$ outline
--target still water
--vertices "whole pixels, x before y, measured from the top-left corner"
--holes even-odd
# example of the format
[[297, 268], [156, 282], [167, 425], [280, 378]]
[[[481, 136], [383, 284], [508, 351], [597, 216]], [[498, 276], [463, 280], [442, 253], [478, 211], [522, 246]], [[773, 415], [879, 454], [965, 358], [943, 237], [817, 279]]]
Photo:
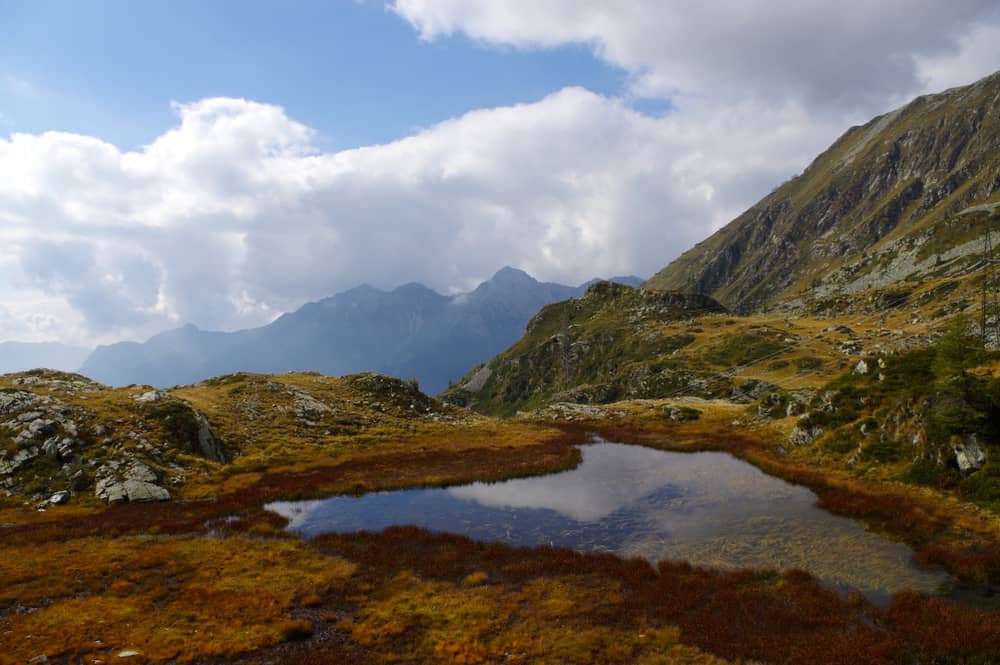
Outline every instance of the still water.
[[943, 572], [916, 568], [910, 548], [866, 531], [860, 523], [817, 508], [815, 493], [766, 474], [755, 467], [721, 452], [677, 453], [613, 443], [599, 443], [582, 447], [583, 462], [575, 469], [550, 475], [492, 483], [479, 483], [442, 489], [424, 489], [373, 493], [358, 497], [339, 496], [325, 500], [271, 503], [268, 508], [290, 519], [289, 528], [310, 536], [329, 532], [378, 531], [393, 525], [413, 525], [521, 546], [549, 545], [587, 552], [600, 551], [657, 559], [686, 560], [697, 565], [725, 568], [805, 569], [830, 584], [857, 589], [871, 595], [884, 595], [905, 587], [934, 594], [949, 580]]

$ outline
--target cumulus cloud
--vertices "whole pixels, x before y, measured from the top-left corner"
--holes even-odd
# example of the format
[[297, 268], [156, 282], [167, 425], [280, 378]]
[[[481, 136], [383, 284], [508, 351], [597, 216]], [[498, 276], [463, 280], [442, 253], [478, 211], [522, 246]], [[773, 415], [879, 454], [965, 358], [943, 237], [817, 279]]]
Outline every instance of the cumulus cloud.
[[[810, 5], [784, 0], [762, 4], [730, 0], [701, 8], [689, 3], [649, 1], [398, 0], [391, 7], [428, 41], [458, 32], [491, 46], [549, 48], [581, 43], [630, 75], [630, 92], [619, 99], [576, 88], [561, 89], [533, 103], [470, 111], [394, 142], [331, 153], [318, 149], [314, 131], [289, 117], [281, 107], [242, 99], [215, 98], [174, 105], [177, 122], [144, 148], [127, 152], [98, 138], [58, 132], [0, 137], [0, 338], [54, 338], [84, 343], [143, 337], [188, 321], [214, 330], [255, 326], [303, 303], [365, 282], [384, 287], [417, 280], [440, 290], [465, 290], [506, 263], [522, 267], [539, 278], [574, 283], [599, 275], [654, 272], [803, 167], [845, 128], [922, 91], [967, 82], [1000, 66], [996, 2], [854, 1]], [[636, 111], [629, 103], [634, 96], [670, 98], [672, 112], [655, 116]]]
[[[741, 0], [693, 3], [682, 0], [630, 0], [612, 3], [598, 0], [395, 0], [390, 8], [414, 26], [426, 41], [460, 32], [480, 42], [527, 48], [549, 48], [574, 43], [590, 44], [596, 56], [633, 74], [633, 91], [641, 96], [725, 100], [753, 99], [760, 103], [801, 103], [814, 112], [834, 108], [870, 113], [887, 110], [886, 105], [923, 91], [931, 79], [935, 61], [968, 52], [968, 35], [986, 25], [1000, 23], [1000, 8], [994, 0], [959, 0], [943, 3], [938, 0], [845, 0], [823, 3], [805, 3], [800, 0], [773, 0], [764, 3]], [[994, 71], [999, 64], [988, 52], [966, 61], [964, 83]]]
[[178, 123], [140, 151], [124, 152], [96, 138], [56, 132], [0, 139], [0, 269], [2, 298], [17, 290], [55, 300], [76, 314], [66, 336], [99, 340], [142, 336], [189, 320], [203, 327], [229, 329], [259, 324], [306, 301], [366, 282], [388, 287], [416, 279], [441, 290], [466, 289], [504, 264], [518, 265], [542, 278], [575, 283], [597, 275], [653, 271], [705, 234], [707, 225], [723, 223], [754, 197], [797, 166], [801, 143], [811, 139], [764, 122], [753, 108], [704, 109], [699, 127], [689, 127], [673, 116], [655, 118], [632, 110], [623, 101], [568, 87], [531, 104], [468, 112], [393, 143], [325, 154], [312, 145], [313, 131], [288, 117], [280, 107], [237, 99], [210, 99], [176, 106]]

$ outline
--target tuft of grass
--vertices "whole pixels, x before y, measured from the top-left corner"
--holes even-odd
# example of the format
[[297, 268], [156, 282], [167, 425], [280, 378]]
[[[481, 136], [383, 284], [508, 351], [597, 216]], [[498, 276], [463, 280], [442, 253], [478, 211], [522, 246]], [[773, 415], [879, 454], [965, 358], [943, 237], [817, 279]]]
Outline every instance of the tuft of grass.
[[477, 571], [466, 576], [463, 581], [463, 585], [467, 587], [480, 586], [488, 581], [488, 574], [482, 571]]
[[313, 633], [313, 625], [310, 621], [303, 619], [290, 619], [282, 622], [279, 627], [279, 631], [281, 636], [284, 641], [296, 641], [308, 639]]

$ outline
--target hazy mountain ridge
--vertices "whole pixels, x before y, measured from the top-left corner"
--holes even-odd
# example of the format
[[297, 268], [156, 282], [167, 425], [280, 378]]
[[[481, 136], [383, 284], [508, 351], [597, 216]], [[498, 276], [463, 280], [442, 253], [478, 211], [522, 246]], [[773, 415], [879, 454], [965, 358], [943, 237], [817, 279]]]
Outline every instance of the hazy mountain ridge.
[[[824, 283], [839, 286], [862, 275], [874, 274], [901, 254], [911, 254], [897, 268], [894, 282], [927, 267], [919, 264], [982, 234], [981, 222], [1000, 205], [1000, 71], [968, 86], [918, 98], [901, 108], [872, 120], [863, 126], [851, 128], [801, 174], [781, 186], [722, 229], [687, 252], [651, 278], [646, 285], [651, 288], [684, 290], [711, 294], [728, 307], [744, 312], [807, 294]], [[858, 267], [847, 264], [879, 251], [882, 260]], [[960, 213], [982, 205], [972, 217]], [[969, 262], [958, 261], [953, 269], [959, 270]]]
[[[190, 325], [155, 336], [144, 343], [129, 342], [99, 347], [81, 366], [80, 372], [107, 385], [147, 384], [157, 386], [188, 384], [219, 375], [241, 371], [272, 373], [307, 370], [339, 375], [371, 370], [402, 378], [417, 378], [426, 392], [438, 392], [473, 367], [503, 350], [521, 335], [528, 320], [544, 305], [582, 295], [587, 285], [576, 287], [539, 282], [520, 270], [504, 268], [470, 293], [446, 297], [420, 284], [410, 283], [388, 292], [365, 285], [305, 305], [263, 327], [229, 333], [204, 331]], [[642, 283], [638, 277], [614, 278], [632, 284]]]

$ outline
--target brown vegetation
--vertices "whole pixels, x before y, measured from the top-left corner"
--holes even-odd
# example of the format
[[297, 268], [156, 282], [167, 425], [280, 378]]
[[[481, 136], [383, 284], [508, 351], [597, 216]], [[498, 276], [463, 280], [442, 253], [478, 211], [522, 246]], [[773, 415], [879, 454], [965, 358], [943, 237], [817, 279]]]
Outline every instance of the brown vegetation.
[[[999, 578], [1000, 552], [992, 523], [955, 509], [931, 490], [890, 483], [873, 483], [777, 451], [774, 424], [746, 422], [744, 406], [698, 403], [698, 420], [669, 420], [660, 401], [618, 405], [610, 416], [569, 422], [496, 421], [477, 417], [460, 424], [383, 425], [370, 439], [309, 442], [296, 437], [279, 459], [278, 439], [251, 447], [232, 465], [207, 465], [184, 491], [187, 499], [164, 504], [53, 508], [47, 514], [8, 506], [1, 518], [14, 524], [0, 530], [0, 632], [7, 648], [0, 661], [22, 662], [44, 653], [55, 661], [114, 660], [119, 649], [140, 650], [142, 660], [286, 663], [446, 662], [698, 663], [749, 662], [823, 663], [989, 662], [1000, 649], [1000, 614], [905, 592], [880, 610], [858, 596], [842, 597], [805, 573], [756, 571], [716, 572], [681, 563], [660, 564], [546, 548], [518, 549], [410, 528], [393, 528], [379, 534], [330, 535], [306, 543], [284, 531], [285, 519], [261, 509], [267, 501], [428, 485], [443, 485], [543, 473], [574, 466], [580, 457], [574, 446], [594, 436], [666, 449], [727, 451], [769, 472], [815, 490], [825, 508], [856, 517], [920, 548], [920, 558], [980, 584]], [[188, 396], [230, 440], [237, 424], [211, 412], [210, 396], [192, 392]], [[291, 380], [321, 384], [322, 380], [305, 375]], [[957, 626], [960, 630], [928, 630], [927, 626]]]

